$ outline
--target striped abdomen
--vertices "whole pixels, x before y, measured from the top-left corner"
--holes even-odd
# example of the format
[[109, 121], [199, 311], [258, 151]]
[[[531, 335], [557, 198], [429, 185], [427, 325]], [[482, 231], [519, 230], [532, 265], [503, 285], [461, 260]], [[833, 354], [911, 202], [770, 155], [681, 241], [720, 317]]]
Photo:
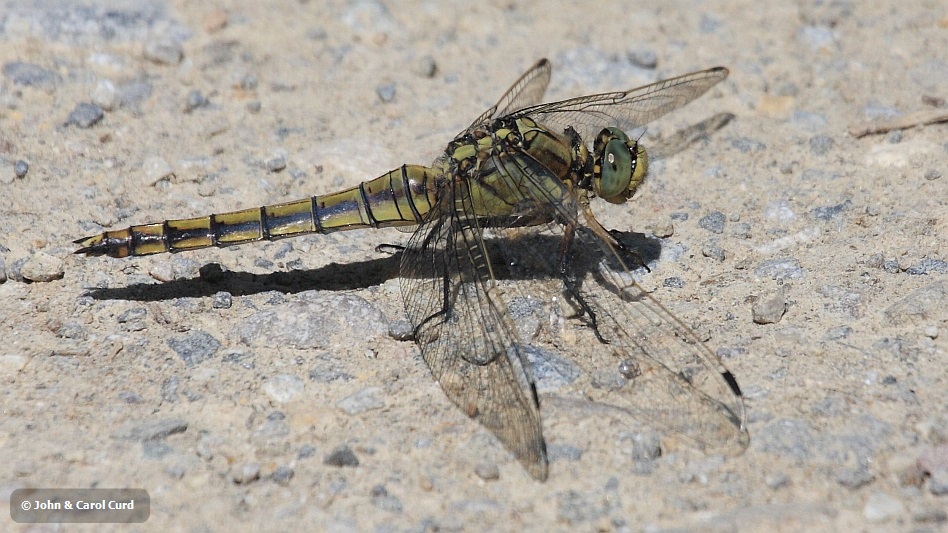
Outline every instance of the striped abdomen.
[[107, 232], [73, 241], [82, 247], [74, 253], [117, 257], [138, 256], [166, 252], [175, 252], [215, 246], [226, 246], [264, 240], [271, 240], [311, 233], [324, 233], [352, 229], [415, 225], [421, 222], [434, 203], [435, 178], [439, 173], [434, 169], [418, 165], [404, 165], [377, 178], [341, 192], [285, 203], [220, 214], [132, 226], [126, 229]]

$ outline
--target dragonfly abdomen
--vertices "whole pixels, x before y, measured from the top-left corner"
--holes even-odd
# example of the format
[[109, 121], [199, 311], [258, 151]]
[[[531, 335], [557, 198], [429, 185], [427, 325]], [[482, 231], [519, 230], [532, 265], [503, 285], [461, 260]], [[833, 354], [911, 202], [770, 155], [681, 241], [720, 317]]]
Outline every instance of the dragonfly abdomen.
[[434, 202], [434, 177], [438, 174], [434, 169], [418, 165], [404, 165], [377, 178], [340, 192], [279, 204], [187, 219], [175, 219], [106, 232], [74, 241], [82, 247], [75, 253], [116, 257], [140, 256], [166, 252], [176, 252], [211, 247], [221, 247], [265, 240], [271, 240], [313, 233], [323, 233], [355, 229], [416, 225], [429, 212]]

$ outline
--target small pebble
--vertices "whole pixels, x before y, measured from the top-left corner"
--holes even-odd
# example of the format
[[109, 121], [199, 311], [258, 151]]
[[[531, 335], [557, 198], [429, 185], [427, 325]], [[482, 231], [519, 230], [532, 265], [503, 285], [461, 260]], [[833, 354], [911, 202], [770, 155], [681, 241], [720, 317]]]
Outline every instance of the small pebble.
[[256, 114], [260, 112], [262, 108], [261, 102], [256, 100], [246, 103], [246, 109], [250, 114]]
[[266, 167], [268, 171], [272, 172], [276, 172], [285, 169], [287, 164], [287, 154], [278, 151], [277, 153], [276, 153], [266, 161]]
[[342, 399], [337, 403], [337, 407], [349, 415], [354, 415], [382, 408], [386, 406], [383, 396], [383, 390], [379, 387], [365, 387], [359, 391]]
[[903, 132], [900, 130], [894, 130], [889, 132], [886, 138], [886, 141], [891, 144], [896, 144], [900, 143], [903, 139]]
[[933, 181], [942, 178], [942, 173], [935, 169], [928, 169], [924, 175], [924, 179], [929, 181]]
[[179, 357], [185, 362], [188, 367], [193, 367], [212, 359], [221, 346], [220, 342], [207, 332], [199, 330], [193, 330], [188, 333], [171, 337], [166, 342]]
[[205, 96], [197, 89], [192, 89], [187, 94], [185, 108], [185, 112], [190, 112], [195, 109], [207, 106], [209, 102]]
[[27, 162], [22, 160], [17, 160], [14, 165], [14, 173], [17, 178], [24, 178], [28, 172], [29, 166]]
[[294, 469], [288, 466], [284, 465], [277, 468], [273, 473], [271, 479], [275, 482], [283, 486], [288, 486], [295, 474]]
[[16, 85], [31, 87], [36, 87], [48, 91], [52, 91], [62, 80], [61, 76], [51, 71], [34, 64], [21, 61], [13, 61], [3, 65], [2, 70], [5, 77], [9, 79]]
[[718, 211], [714, 211], [706, 215], [700, 219], [698, 225], [702, 228], [716, 234], [720, 234], [723, 233], [726, 218], [724, 214]]
[[152, 186], [162, 180], [174, 176], [174, 171], [169, 163], [164, 159], [158, 156], [150, 156], [145, 158], [142, 164], [142, 168], [145, 178], [145, 182]]
[[103, 110], [110, 111], [117, 107], [119, 100], [116, 88], [112, 81], [105, 79], [100, 79], [96, 81], [96, 86], [91, 95], [92, 103], [102, 108]]
[[776, 474], [770, 474], [765, 477], [765, 484], [772, 490], [776, 490], [788, 486], [790, 482], [790, 478], [785, 474], [780, 473]]
[[888, 521], [904, 513], [905, 509], [901, 502], [895, 498], [883, 492], [874, 492], [868, 498], [863, 510], [863, 515], [866, 520], [871, 523], [880, 523]]
[[936, 496], [943, 496], [948, 494], [948, 468], [939, 468], [934, 470], [930, 473], [929, 484], [929, 492]]
[[248, 73], [241, 78], [239, 82], [239, 86], [242, 90], [249, 91], [255, 91], [258, 86], [258, 81], [257, 77], [253, 74]]
[[752, 311], [753, 321], [758, 324], [770, 324], [778, 322], [785, 314], [787, 306], [783, 290], [777, 290], [760, 296], [752, 305]]
[[429, 55], [425, 55], [418, 60], [414, 65], [414, 72], [419, 75], [426, 78], [430, 78], [434, 77], [438, 70], [437, 65], [433, 57]]
[[475, 467], [475, 474], [484, 481], [493, 481], [499, 479], [500, 472], [498, 466], [492, 463], [483, 463]]
[[826, 155], [832, 148], [834, 144], [834, 140], [830, 137], [822, 135], [820, 135], [810, 138], [809, 143], [810, 149], [813, 154], [819, 156]]
[[801, 279], [805, 277], [805, 272], [800, 265], [799, 261], [793, 258], [786, 258], [782, 259], [772, 259], [763, 261], [756, 266], [754, 272], [756, 277], [761, 278], [767, 278], [775, 280], [790, 279]]
[[378, 86], [376, 89], [377, 94], [381, 101], [385, 103], [391, 102], [394, 98], [396, 93], [396, 87], [394, 83], [390, 83], [384, 85]]
[[238, 484], [246, 484], [257, 480], [260, 476], [260, 464], [253, 462], [248, 462], [239, 467], [233, 474], [233, 481]]
[[90, 103], [80, 103], [70, 113], [65, 122], [66, 125], [74, 125], [83, 129], [91, 127], [100, 121], [104, 116], [102, 108], [97, 105]]
[[662, 238], [666, 238], [671, 237], [674, 233], [674, 227], [673, 222], [670, 217], [664, 217], [652, 223], [652, 233], [655, 237]]
[[683, 288], [684, 284], [683, 280], [679, 277], [670, 277], [663, 280], [663, 286], [665, 287], [678, 289]]
[[212, 304], [212, 308], [217, 309], [231, 309], [233, 302], [233, 298], [231, 293], [226, 291], [221, 291], [214, 294]]
[[701, 251], [703, 256], [722, 262], [726, 259], [726, 252], [719, 246], [715, 240], [711, 240], [704, 245]]
[[264, 391], [270, 399], [279, 404], [286, 404], [303, 392], [304, 386], [303, 380], [294, 375], [288, 374], [282, 374], [273, 377], [265, 382], [263, 386]]
[[322, 463], [328, 466], [345, 467], [357, 467], [359, 464], [359, 460], [352, 450], [347, 446], [343, 445], [336, 449], [327, 456]]
[[871, 483], [875, 480], [875, 476], [865, 467], [852, 468], [846, 469], [839, 472], [836, 477], [836, 481], [842, 486], [852, 490], [858, 489]]
[[404, 319], [396, 319], [389, 323], [388, 336], [395, 340], [404, 341], [412, 340], [414, 335], [414, 329], [411, 324], [411, 323]]
[[64, 263], [62, 259], [42, 252], [39, 252], [29, 257], [20, 270], [20, 275], [26, 280], [37, 282], [47, 282], [60, 279], [64, 276]]
[[181, 62], [184, 54], [183, 48], [180, 42], [169, 38], [157, 37], [147, 41], [144, 46], [144, 54], [145, 58], [160, 64], [175, 65]]
[[648, 49], [636, 49], [628, 52], [627, 55], [627, 59], [633, 64], [639, 67], [647, 69], [655, 69], [657, 66], [657, 54], [654, 50]]

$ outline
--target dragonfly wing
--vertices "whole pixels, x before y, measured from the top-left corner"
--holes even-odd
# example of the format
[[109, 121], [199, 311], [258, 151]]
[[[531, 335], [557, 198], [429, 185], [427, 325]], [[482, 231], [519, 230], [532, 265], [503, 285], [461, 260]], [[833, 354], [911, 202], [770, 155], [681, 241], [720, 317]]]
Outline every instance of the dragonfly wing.
[[509, 449], [535, 478], [543, 481], [547, 476], [547, 456], [541, 429], [538, 398], [516, 331], [507, 313], [503, 295], [491, 272], [490, 258], [473, 210], [466, 184], [452, 182], [445, 185], [437, 204], [409, 241], [401, 261], [401, 287], [406, 309], [424, 360], [448, 397], [469, 416], [487, 428]]
[[584, 140], [591, 141], [603, 127], [614, 126], [629, 132], [691, 102], [728, 76], [728, 70], [722, 66], [664, 80], [631, 90], [584, 96], [561, 101], [530, 106], [514, 112], [514, 116], [527, 116], [542, 124], [557, 126], [560, 131], [568, 127], [575, 129]]
[[501, 97], [495, 105], [488, 109], [472, 122], [470, 126], [456, 136], [461, 137], [479, 125], [510, 114], [523, 108], [541, 103], [550, 81], [552, 68], [550, 62], [545, 58], [540, 60], [524, 73]]
[[[587, 227], [580, 225], [577, 211], [591, 218], [587, 208], [562, 199], [573, 197], [564, 184], [528, 154], [494, 156], [494, 163], [501, 172], [520, 184], [525, 196], [540, 209], [555, 209], [558, 219], [577, 228], [573, 242], [568, 272], [572, 294], [581, 298], [587, 309], [585, 320], [590, 327], [594, 325], [605, 343], [597, 341], [577, 346], [572, 355], [593, 382], [586, 392], [595, 400], [633, 413], [657, 427], [685, 437], [700, 449], [733, 454], [744, 450], [749, 438], [744, 426], [744, 409], [742, 395], [734, 377], [693, 332], [635, 282], [621, 254], [595, 228], [601, 227], [593, 219]], [[562, 263], [557, 251], [519, 242], [506, 244], [505, 253], [521, 257], [515, 263], [533, 265], [555, 278], [561, 275]]]

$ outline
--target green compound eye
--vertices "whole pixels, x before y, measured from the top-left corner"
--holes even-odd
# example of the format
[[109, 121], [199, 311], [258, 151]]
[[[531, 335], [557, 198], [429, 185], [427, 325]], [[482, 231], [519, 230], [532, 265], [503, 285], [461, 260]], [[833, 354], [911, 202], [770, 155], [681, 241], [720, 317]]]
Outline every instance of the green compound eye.
[[621, 203], [628, 199], [642, 177], [639, 172], [637, 159], [641, 151], [635, 141], [631, 141], [623, 131], [614, 127], [602, 129], [597, 137], [594, 147], [598, 172], [594, 180], [594, 185], [597, 196], [611, 202]]
[[623, 194], [628, 188], [631, 181], [633, 166], [633, 159], [629, 147], [621, 139], [613, 139], [606, 144], [602, 159], [602, 173], [600, 181], [598, 195], [604, 198], [612, 198]]

